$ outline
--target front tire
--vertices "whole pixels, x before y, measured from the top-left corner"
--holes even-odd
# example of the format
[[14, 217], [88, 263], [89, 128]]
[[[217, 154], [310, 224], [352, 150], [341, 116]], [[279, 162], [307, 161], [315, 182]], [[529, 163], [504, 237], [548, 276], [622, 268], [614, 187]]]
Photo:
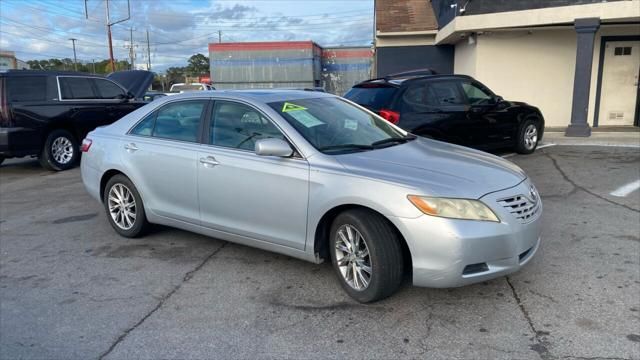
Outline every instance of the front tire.
[[138, 191], [134, 185], [128, 178], [123, 175], [114, 175], [106, 184], [103, 197], [103, 201], [109, 222], [116, 232], [122, 236], [130, 238], [140, 237], [145, 234], [149, 226], [144, 209], [143, 203]]
[[46, 138], [42, 152], [40, 156], [40, 163], [45, 169], [55, 171], [62, 171], [67, 170], [75, 166], [79, 157], [79, 152], [78, 143], [74, 136], [67, 130], [59, 129], [51, 132]]
[[530, 119], [523, 122], [519, 129], [516, 148], [516, 152], [522, 154], [529, 154], [533, 153], [538, 145], [538, 142], [540, 138], [540, 130], [537, 124], [534, 120]]
[[356, 209], [344, 212], [337, 216], [332, 225], [330, 235], [330, 250], [333, 267], [344, 290], [353, 298], [359, 302], [366, 303], [383, 299], [393, 294], [400, 287], [403, 277], [403, 259], [399, 236], [385, 217], [371, 211], [363, 209]]

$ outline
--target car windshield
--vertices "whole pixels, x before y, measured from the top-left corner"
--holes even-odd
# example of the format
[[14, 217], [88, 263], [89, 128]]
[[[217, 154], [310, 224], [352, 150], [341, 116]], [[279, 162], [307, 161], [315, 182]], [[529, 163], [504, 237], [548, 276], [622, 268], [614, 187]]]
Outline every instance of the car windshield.
[[365, 151], [400, 144], [414, 139], [414, 135], [409, 135], [393, 127], [390, 123], [359, 108], [338, 97], [324, 97], [318, 98], [303, 99], [268, 103], [270, 107], [276, 111], [289, 123], [308, 141], [317, 149], [328, 154], [337, 154], [360, 151]]
[[173, 85], [171, 88], [170, 92], [190, 91], [195, 91], [204, 89], [203, 88], [203, 86], [198, 84], [187, 84], [183, 85]]

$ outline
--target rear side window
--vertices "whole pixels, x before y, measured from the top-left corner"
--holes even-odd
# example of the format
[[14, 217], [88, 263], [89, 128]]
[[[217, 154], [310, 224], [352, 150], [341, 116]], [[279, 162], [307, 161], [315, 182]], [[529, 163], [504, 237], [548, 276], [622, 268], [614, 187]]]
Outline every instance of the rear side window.
[[464, 105], [465, 101], [463, 96], [457, 83], [453, 81], [434, 81], [427, 84], [427, 104], [433, 106], [441, 106]]
[[108, 80], [102, 79], [93, 79], [101, 99], [123, 99], [126, 95], [123, 89], [118, 86], [112, 82]]
[[358, 104], [373, 110], [379, 110], [388, 107], [397, 89], [394, 87], [355, 87], [346, 93], [344, 97]]
[[6, 77], [7, 85], [8, 101], [12, 102], [41, 101], [46, 100], [46, 77], [42, 76], [27, 76], [19, 77]]
[[157, 111], [157, 115], [153, 132], [154, 137], [192, 142], [196, 142], [202, 114], [207, 104], [207, 101], [182, 101], [171, 103], [164, 106]]
[[132, 129], [130, 133], [135, 135], [146, 136], [152, 136], [154, 126], [156, 113], [154, 112], [146, 117], [141, 121]]
[[91, 79], [83, 77], [59, 77], [59, 81], [62, 99], [67, 100], [74, 99], [72, 100], [83, 99], [98, 99], [99, 97], [94, 92]]

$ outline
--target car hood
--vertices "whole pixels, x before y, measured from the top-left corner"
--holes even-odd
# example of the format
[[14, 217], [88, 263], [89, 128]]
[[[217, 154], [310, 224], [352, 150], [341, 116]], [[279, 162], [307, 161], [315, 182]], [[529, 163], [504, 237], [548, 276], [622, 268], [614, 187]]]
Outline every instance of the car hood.
[[375, 150], [335, 156], [337, 160], [351, 173], [420, 189], [422, 195], [477, 199], [488, 193], [512, 187], [526, 179], [526, 174], [515, 164], [496, 156], [476, 150], [429, 139], [419, 138], [404, 144]]
[[143, 70], [130, 70], [128, 71], [122, 71], [114, 72], [108, 75], [107, 78], [118, 83], [126, 89], [138, 99], [143, 98], [153, 81], [154, 75], [152, 72]]

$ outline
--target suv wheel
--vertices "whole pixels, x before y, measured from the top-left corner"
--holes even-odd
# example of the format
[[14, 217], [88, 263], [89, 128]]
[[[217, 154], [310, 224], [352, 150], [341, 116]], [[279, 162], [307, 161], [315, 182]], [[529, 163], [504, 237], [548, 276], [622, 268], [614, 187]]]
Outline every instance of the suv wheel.
[[123, 175], [114, 175], [106, 184], [103, 197], [103, 201], [108, 218], [111, 225], [121, 236], [132, 238], [144, 235], [149, 226], [144, 209], [143, 203], [138, 191], [131, 181]]
[[521, 154], [529, 154], [534, 152], [538, 144], [539, 138], [539, 131], [538, 126], [534, 120], [529, 119], [524, 121], [520, 127], [515, 151]]
[[47, 137], [40, 158], [40, 163], [45, 169], [57, 171], [67, 170], [74, 167], [79, 157], [79, 150], [77, 141], [73, 135], [67, 130], [59, 129], [51, 132]]
[[330, 234], [330, 251], [333, 266], [343, 288], [351, 297], [360, 302], [365, 303], [379, 300], [389, 296], [397, 290], [403, 280], [403, 260], [399, 237], [387, 220], [377, 213], [361, 209], [347, 211], [341, 214], [334, 220]]

